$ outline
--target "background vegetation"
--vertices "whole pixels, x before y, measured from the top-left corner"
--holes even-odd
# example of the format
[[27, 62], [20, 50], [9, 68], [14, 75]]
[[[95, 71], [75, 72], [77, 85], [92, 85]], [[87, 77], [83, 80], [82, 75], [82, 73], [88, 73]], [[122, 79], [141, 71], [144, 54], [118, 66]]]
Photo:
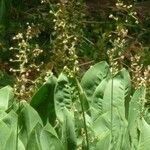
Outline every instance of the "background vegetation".
[[[28, 78], [33, 81], [42, 76], [45, 76], [46, 72], [53, 71], [54, 74], [58, 75], [62, 70], [65, 65], [71, 67], [72, 64], [70, 59], [75, 59], [79, 62], [78, 66], [80, 70], [79, 75], [91, 65], [101, 60], [106, 60], [111, 62], [109, 54], [109, 50], [115, 47], [116, 49], [116, 42], [124, 42], [121, 49], [117, 48], [117, 55], [123, 55], [124, 59], [118, 63], [131, 69], [131, 56], [139, 55], [140, 59], [140, 64], [143, 64], [143, 68], [141, 72], [149, 65], [149, 26], [150, 22], [149, 15], [149, 1], [141, 1], [125, 2], [124, 6], [116, 5], [117, 1], [113, 0], [108, 0], [104, 2], [98, 1], [89, 1], [91, 0], [84, 1], [80, 0], [76, 1], [59, 1], [53, 0], [49, 1], [45, 0], [41, 1], [40, 0], [24, 1], [1, 0], [0, 3], [0, 59], [1, 81], [1, 87], [8, 84], [13, 85], [17, 82], [23, 82], [21, 81], [16, 81], [18, 78], [22, 78], [21, 74], [28, 74]], [[67, 51], [71, 49], [71, 47], [75, 49], [75, 54], [77, 58], [70, 58], [71, 53]], [[20, 70], [20, 72], [14, 73], [14, 69]], [[26, 56], [29, 62], [24, 62]], [[29, 87], [34, 84], [30, 82], [28, 86]], [[115, 60], [119, 56], [113, 56]], [[24, 70], [21, 71], [21, 63]], [[120, 40], [116, 41], [119, 36]], [[122, 3], [120, 0], [118, 3]]]
[[[148, 150], [148, 144], [142, 138], [146, 136], [149, 141], [149, 137], [145, 132], [150, 132], [149, 128], [150, 68], [150, 13], [149, 9], [150, 5], [150, 1], [146, 0], [123, 1], [123, 0], [36, 0], [0, 0], [0, 79], [1, 95], [0, 100], [7, 99], [8, 104], [1, 105], [3, 113], [12, 116], [8, 119], [15, 118], [17, 129], [13, 135], [17, 135], [16, 142], [20, 141], [22, 149], [30, 149], [35, 146], [41, 149], [46, 146], [54, 147], [59, 143], [57, 149], [99, 149], [99, 147], [107, 149], [126, 149], [125, 144], [126, 142], [129, 149], [142, 149]], [[35, 115], [39, 121], [34, 124], [30, 128], [18, 122], [22, 121], [19, 116], [28, 113]], [[42, 143], [40, 146], [31, 140], [34, 134], [50, 138], [54, 137], [54, 143], [43, 145], [42, 138], [38, 140]], [[127, 129], [121, 132], [120, 141], [115, 142], [119, 131], [113, 123], [120, 125], [120, 130]], [[17, 131], [23, 128], [27, 128], [27, 133]], [[3, 127], [7, 126], [4, 117], [3, 120]], [[103, 132], [99, 138], [96, 132], [100, 133]], [[7, 98], [9, 91], [12, 96]], [[24, 122], [30, 123], [25, 117]], [[6, 129], [9, 133], [13, 128]], [[4, 143], [4, 150], [8, 144]], [[40, 133], [36, 132], [40, 127]], [[93, 142], [90, 147], [89, 141]], [[113, 93], [106, 92], [106, 90], [111, 91]], [[114, 87], [118, 92], [113, 91]], [[106, 106], [110, 107], [110, 112]], [[132, 126], [136, 126], [135, 131]], [[119, 95], [114, 98], [113, 95]], [[13, 88], [13, 93], [11, 88], [8, 85]], [[17, 117], [13, 117], [14, 113]], [[33, 119], [31, 114], [30, 119]], [[96, 127], [100, 124], [99, 128]], [[134, 115], [131, 115], [132, 111]]]

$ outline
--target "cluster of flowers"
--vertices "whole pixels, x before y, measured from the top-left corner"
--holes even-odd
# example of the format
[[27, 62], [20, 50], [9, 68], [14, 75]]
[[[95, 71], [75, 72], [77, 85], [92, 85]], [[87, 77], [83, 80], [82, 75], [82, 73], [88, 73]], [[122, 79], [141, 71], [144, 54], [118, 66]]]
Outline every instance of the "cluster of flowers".
[[128, 40], [128, 29], [125, 25], [127, 21], [128, 22], [132, 20], [136, 23], [138, 20], [136, 16], [136, 12], [133, 10], [133, 6], [131, 5], [127, 5], [122, 2], [123, 1], [118, 0], [116, 3], [116, 6], [117, 12], [122, 12], [121, 14], [123, 14], [127, 12], [127, 15], [120, 16], [120, 14], [121, 13], [115, 13], [115, 15], [111, 14], [110, 13], [109, 18], [115, 21], [116, 27], [115, 31], [111, 32], [109, 36], [110, 42], [112, 46], [112, 48], [111, 49], [107, 51], [109, 57], [110, 63], [112, 67], [112, 73], [115, 74], [121, 69], [123, 65], [122, 63], [125, 58], [124, 54], [126, 53], [126, 47]]
[[[150, 74], [149, 76], [150, 70], [150, 66], [147, 66], [145, 69], [142, 63], [141, 65], [141, 51], [143, 51], [142, 44], [138, 41], [137, 40], [139, 46], [132, 46], [137, 44], [135, 43], [137, 42], [130, 44], [129, 45], [128, 40], [130, 37], [128, 33], [128, 28], [123, 24], [125, 24], [132, 21], [136, 24], [138, 24], [139, 23], [137, 15], [133, 8], [133, 5], [125, 5], [122, 1], [118, 0], [117, 4], [116, 2], [116, 7], [118, 10], [119, 11], [123, 12], [127, 12], [127, 15], [125, 15], [125, 19], [123, 21], [122, 17], [121, 20], [117, 15], [115, 16], [112, 14], [109, 15], [109, 18], [115, 20], [117, 25], [116, 28], [115, 32], [114, 32], [109, 35], [110, 41], [112, 43], [112, 47], [108, 52], [108, 54], [111, 66], [112, 66], [112, 73], [115, 74], [124, 66], [126, 65], [126, 67], [130, 70], [133, 84], [136, 89], [141, 85], [145, 85], [145, 86], [149, 87], [150, 83]], [[130, 63], [128, 67], [125, 63], [126, 58], [129, 64]], [[114, 33], [116, 34], [115, 38], [113, 37]]]
[[[78, 4], [73, 0], [69, 1], [65, 2], [67, 3], [58, 3], [57, 6], [58, 10], [56, 12], [50, 11], [50, 13], [52, 13], [54, 17], [54, 21], [53, 19], [54, 25], [54, 33], [53, 50], [53, 54], [54, 66], [57, 67], [58, 70], [65, 66], [64, 69], [72, 78], [73, 76], [73, 74], [79, 70], [78, 65], [77, 54], [77, 46], [79, 42], [79, 38], [80, 30], [78, 23], [79, 22], [78, 18], [80, 15], [75, 15], [77, 10], [76, 9], [76, 8]], [[80, 12], [76, 13], [78, 14]]]
[[38, 27], [33, 24], [29, 25], [29, 23], [27, 23], [27, 28], [25, 33], [19, 33], [12, 38], [15, 43], [17, 43], [17, 46], [15, 47], [10, 47], [10, 49], [13, 53], [13, 55], [11, 59], [10, 60], [14, 65], [13, 64], [14, 67], [9, 69], [11, 70], [9, 71], [13, 72], [16, 77], [16, 81], [17, 80], [14, 86], [15, 93], [18, 97], [19, 98], [28, 99], [31, 95], [32, 90], [33, 92], [33, 88], [37, 81], [36, 79], [38, 74], [40, 73], [40, 69], [43, 64], [43, 62], [40, 62], [40, 65], [38, 61], [37, 62], [38, 55], [39, 57], [42, 52], [43, 54], [43, 50], [39, 48], [38, 44], [34, 45], [34, 46], [30, 44], [30, 39], [31, 41], [34, 37], [38, 37], [39, 33], [40, 35], [40, 29], [39, 31]]

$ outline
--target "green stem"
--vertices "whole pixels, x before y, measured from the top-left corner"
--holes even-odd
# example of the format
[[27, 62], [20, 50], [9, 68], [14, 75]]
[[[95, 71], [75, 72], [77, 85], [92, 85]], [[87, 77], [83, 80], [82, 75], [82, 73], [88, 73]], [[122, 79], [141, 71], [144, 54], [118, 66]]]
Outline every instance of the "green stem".
[[[111, 144], [113, 144], [113, 74], [111, 76], [112, 83], [111, 83]], [[112, 145], [111, 146], [112, 146]], [[111, 147], [112, 148], [112, 147]]]
[[17, 130], [16, 143], [16, 150], [18, 150], [18, 144], [19, 132], [18, 134], [19, 130], [19, 121], [20, 109], [20, 99], [19, 101], [19, 102], [18, 106], [19, 104], [18, 108], [19, 106], [18, 111], [17, 115], [18, 113], [17, 124]]
[[84, 96], [83, 95], [83, 91], [78, 80], [77, 79], [76, 77], [75, 79], [78, 87], [79, 93], [79, 98], [81, 106], [83, 118], [84, 128], [86, 140], [87, 146], [87, 150], [89, 150], [89, 141], [87, 128], [86, 123], [85, 112], [84, 111], [83, 100]]

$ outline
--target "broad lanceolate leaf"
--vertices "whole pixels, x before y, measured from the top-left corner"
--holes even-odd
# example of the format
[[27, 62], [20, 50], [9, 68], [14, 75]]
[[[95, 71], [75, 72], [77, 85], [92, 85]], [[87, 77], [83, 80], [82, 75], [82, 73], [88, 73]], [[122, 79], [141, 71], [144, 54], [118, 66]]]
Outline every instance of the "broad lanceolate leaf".
[[70, 85], [70, 83], [68, 77], [63, 73], [61, 73], [60, 76], [59, 76], [56, 84], [54, 97], [55, 103], [55, 110], [57, 117], [61, 123], [62, 122], [64, 121], [64, 110], [66, 110], [67, 109], [72, 116], [73, 114], [73, 110], [72, 112], [73, 107], [72, 96], [72, 91]]
[[136, 90], [132, 98], [131, 99], [129, 107], [128, 125], [129, 132], [131, 140], [132, 146], [132, 148], [137, 148], [138, 140], [138, 131], [137, 133], [138, 127], [137, 128], [138, 122], [139, 118], [140, 119], [142, 111], [144, 104], [145, 94], [146, 90], [144, 86], [141, 86], [140, 88]]
[[0, 140], [1, 150], [5, 150], [5, 148], [7, 141], [9, 138], [11, 134], [11, 132], [9, 131], [11, 131], [9, 127], [2, 121], [0, 121]]
[[103, 111], [102, 108], [103, 110], [102, 106], [104, 93], [107, 83], [108, 85], [109, 78], [105, 78], [105, 80], [104, 78], [100, 84], [99, 84], [95, 90], [95, 91], [92, 97], [91, 107], [92, 119], [94, 120], [101, 115]]
[[[38, 125], [34, 130], [31, 137], [30, 146], [31, 148], [35, 148], [35, 146], [39, 148], [37, 149], [44, 150], [64, 150], [64, 148], [62, 144], [59, 139], [58, 140], [57, 134], [53, 127], [52, 127], [48, 122], [44, 128], [42, 128]], [[37, 140], [33, 140], [32, 142], [32, 138], [36, 139]], [[34, 143], [35, 145], [32, 144]], [[29, 147], [29, 144], [28, 145]]]
[[149, 150], [150, 148], [150, 125], [148, 125], [146, 121], [142, 118], [139, 122], [139, 126], [140, 134], [139, 142], [137, 150]]
[[11, 148], [16, 147], [16, 143], [17, 133], [17, 129], [18, 117], [16, 113], [12, 110], [13, 111], [11, 111], [1, 119], [5, 124], [6, 122], [6, 125], [10, 128], [12, 132], [11, 131], [11, 135], [9, 139], [10, 141], [8, 142], [9, 146], [11, 142], [13, 144], [11, 145], [15, 145], [10, 147], [13, 147]]
[[[122, 149], [122, 144], [127, 131], [127, 122], [125, 118], [125, 98], [129, 95], [130, 91], [127, 87], [128, 86], [125, 75], [127, 70], [123, 69], [112, 79], [106, 78], [102, 81], [96, 89], [93, 96], [93, 109], [90, 110], [94, 112], [94, 114], [93, 123], [96, 125], [95, 123], [100, 119], [98, 118], [104, 115], [102, 114], [107, 114], [107, 120], [105, 117], [107, 124], [106, 123], [101, 127], [103, 127], [108, 128], [112, 133], [112, 139], [113, 143], [112, 147], [117, 150]], [[100, 124], [101, 124], [103, 119], [100, 121], [99, 122], [99, 128], [100, 130]], [[112, 125], [110, 126], [106, 125], [109, 123]], [[127, 146], [130, 147], [130, 145]], [[97, 106], [96, 104], [97, 101]]]
[[125, 107], [124, 102], [125, 104], [125, 98], [127, 94], [126, 86], [124, 76], [122, 76], [122, 71], [121, 73], [119, 72], [114, 78], [109, 80], [107, 85], [106, 86], [103, 98], [102, 105], [103, 112], [106, 112], [110, 110], [112, 108], [110, 107], [117, 108], [118, 110], [118, 111], [123, 118], [125, 118]]
[[[97, 143], [95, 144], [102, 146], [100, 147], [105, 146], [102, 148], [106, 148], [106, 150], [109, 150], [111, 146], [114, 150], [118, 150], [122, 149], [122, 143], [124, 142], [124, 138], [126, 133], [127, 127], [127, 122], [121, 118], [123, 117], [121, 116], [116, 108], [113, 109], [115, 115], [113, 116], [112, 123], [111, 122], [111, 111], [107, 111], [107, 112], [101, 115], [99, 115], [99, 117], [94, 120], [93, 121], [93, 125], [90, 127], [92, 128], [94, 132], [94, 136], [96, 137], [97, 141]], [[125, 146], [129, 147], [128, 145]], [[112, 144], [111, 142], [112, 139]], [[125, 143], [128, 144], [130, 143]], [[110, 136], [111, 134], [111, 138]], [[97, 148], [98, 150], [98, 147]]]
[[12, 111], [8, 114], [7, 114], [1, 118], [0, 123], [0, 140], [1, 146], [0, 146], [1, 148], [0, 149], [3, 150], [9, 150], [11, 146], [11, 148], [12, 150], [16, 150], [17, 146], [18, 146], [17, 139], [17, 114], [13, 111]]
[[62, 133], [63, 139], [65, 146], [68, 150], [74, 150], [76, 146], [76, 142], [75, 127], [74, 117], [73, 104], [73, 96], [71, 84], [69, 81], [68, 77], [63, 73], [62, 72], [58, 78], [57, 83], [55, 89], [55, 93], [54, 97], [55, 103], [55, 110], [58, 120], [61, 122], [62, 126]]
[[106, 113], [105, 113], [101, 115], [94, 120], [93, 119], [93, 123], [91, 127], [91, 128], [93, 131], [93, 138], [95, 138], [95, 141], [94, 146], [96, 149], [97, 150], [100, 148], [103, 149], [109, 150], [109, 149], [111, 145], [111, 129], [110, 131], [111, 126], [110, 117], [110, 113], [108, 112]]
[[6, 86], [6, 87], [0, 89], [0, 109], [5, 110], [7, 110], [11, 105], [13, 101], [14, 96], [13, 91], [13, 90], [10, 86]]
[[99, 115], [99, 117], [94, 120], [93, 121], [91, 128], [93, 130], [95, 138], [96, 137], [101, 138], [101, 135], [105, 134], [106, 132], [110, 131], [111, 126], [110, 117], [110, 112], [107, 112], [101, 115]]
[[130, 97], [131, 91], [131, 80], [128, 70], [124, 69], [123, 68], [120, 72], [120, 75], [123, 79], [124, 84], [125, 88], [125, 114], [126, 118], [128, 118], [129, 106]]
[[42, 121], [39, 115], [38, 114], [27, 102], [23, 101], [19, 104], [20, 107], [18, 111], [19, 119], [19, 128], [20, 126], [19, 136], [21, 140], [26, 147], [28, 139], [28, 138], [30, 135], [32, 131], [35, 127], [36, 125], [37, 127], [37, 124], [43, 125]]
[[67, 109], [65, 109], [64, 112], [64, 121], [62, 127], [62, 134], [63, 132], [62, 137], [63, 142], [65, 145], [66, 150], [76, 150], [77, 138], [76, 140], [75, 129], [75, 125], [73, 116], [69, 113]]
[[106, 78], [110, 73], [109, 67], [107, 63], [105, 62], [102, 62], [98, 63], [90, 68], [84, 75], [81, 81], [81, 85], [83, 88], [86, 94], [89, 101], [91, 101], [91, 98], [96, 88], [104, 78]]
[[99, 138], [97, 143], [96, 146], [95, 150], [100, 150], [101, 149], [105, 150], [109, 150], [111, 145], [110, 142], [111, 144], [111, 136], [110, 131], [105, 132], [102, 136], [101, 134], [101, 138]]
[[[18, 149], [21, 150], [25, 150], [25, 148], [23, 144], [18, 137], [18, 128], [17, 130], [18, 117], [16, 113], [13, 110], [11, 111], [7, 114], [5, 114], [5, 116], [1, 116], [0, 127], [0, 139], [1, 147], [0, 149], [3, 150], [10, 150], [11, 147], [11, 150], [16, 150], [18, 146]], [[2, 127], [4, 127], [5, 124], [5, 128]], [[3, 134], [4, 132], [5, 134], [5, 135]], [[1, 126], [2, 124], [3, 126]]]
[[27, 150], [45, 150], [43, 149], [42, 148], [40, 142], [40, 136], [42, 128], [41, 124], [37, 123], [35, 127], [33, 128], [31, 133], [30, 134], [28, 138], [26, 149]]
[[42, 150], [50, 150], [48, 149], [55, 150], [64, 150], [63, 144], [61, 142], [54, 134], [52, 134], [51, 130], [49, 130], [45, 128], [43, 128], [40, 135], [40, 141]]
[[129, 107], [129, 112], [128, 121], [129, 125], [128, 125], [131, 132], [132, 130], [135, 126], [136, 121], [140, 118], [140, 114], [142, 113], [142, 109], [144, 105], [145, 96], [146, 92], [146, 88], [143, 86], [142, 86], [136, 90], [132, 98], [131, 99]]
[[44, 124], [48, 121], [52, 124], [54, 124], [54, 122], [56, 118], [54, 106], [54, 90], [56, 82], [56, 77], [52, 75], [51, 75], [44, 85], [43, 85], [33, 97], [31, 103], [30, 103], [33, 108], [38, 112]]

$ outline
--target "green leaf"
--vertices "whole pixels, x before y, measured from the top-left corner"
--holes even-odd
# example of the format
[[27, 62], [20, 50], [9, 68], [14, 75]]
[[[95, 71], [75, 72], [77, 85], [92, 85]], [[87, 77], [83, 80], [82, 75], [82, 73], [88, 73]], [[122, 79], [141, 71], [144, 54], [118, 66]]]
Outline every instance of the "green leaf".
[[71, 83], [70, 83], [68, 78], [65, 74], [61, 73], [60, 76], [59, 76], [56, 84], [54, 97], [55, 103], [55, 110], [58, 120], [63, 123], [64, 121], [64, 110], [67, 109], [72, 116], [74, 114], [72, 110], [73, 106], [72, 96]]
[[13, 91], [13, 90], [10, 86], [6, 86], [6, 87], [0, 89], [0, 109], [5, 110], [7, 110], [12, 104], [14, 96]]
[[48, 149], [55, 150], [64, 150], [64, 148], [60, 140], [58, 139], [56, 134], [54, 130], [51, 126], [52, 125], [48, 124], [42, 129], [40, 136], [40, 141], [42, 150], [50, 150]]
[[[20, 150], [25, 150], [25, 148], [21, 141], [20, 140], [19, 138], [18, 140], [17, 130], [18, 132], [17, 127], [18, 127], [17, 125], [18, 121], [17, 123], [18, 118], [17, 114], [13, 111], [11, 111], [2, 118], [0, 119], [2, 119], [1, 122], [6, 123], [4, 124], [8, 127], [3, 130], [10, 132], [9, 133], [8, 135], [7, 133], [8, 137], [6, 139], [4, 135], [3, 137], [5, 140], [5, 145], [2, 144], [1, 147], [2, 150], [4, 149], [5, 150], [10, 150], [10, 146], [11, 148], [11, 150], [16, 150], [17, 146]], [[0, 135], [2, 135], [2, 131], [1, 130]]]
[[99, 149], [105, 150], [109, 150], [110, 149], [111, 141], [111, 135], [109, 131], [105, 132], [102, 136], [101, 134], [101, 137], [97, 143], [96, 146], [95, 150], [101, 150]]
[[131, 149], [131, 145], [129, 135], [129, 133], [127, 127], [124, 131], [123, 139], [122, 142], [121, 149], [124, 150]]
[[[11, 134], [10, 135], [7, 141], [5, 146], [5, 150], [10, 150], [10, 147], [11, 147], [11, 150], [16, 150], [17, 147], [18, 146], [18, 143], [15, 141], [18, 140], [16, 138], [17, 137], [17, 133], [11, 130], [10, 131]], [[16, 126], [17, 127], [17, 126]], [[17, 128], [16, 129], [17, 129]]]
[[11, 132], [9, 131], [11, 131], [9, 127], [2, 121], [0, 121], [0, 144], [1, 150], [5, 150], [6, 143], [9, 138], [11, 134]]
[[120, 77], [121, 76], [123, 84], [124, 82], [125, 90], [125, 95], [126, 97], [130, 96], [131, 92], [131, 81], [130, 76], [128, 70], [127, 70], [123, 68], [119, 73]]
[[29, 150], [45, 150], [43, 149], [42, 148], [40, 142], [40, 136], [42, 129], [42, 127], [40, 123], [37, 123], [36, 126], [35, 125], [28, 139], [27, 145], [26, 149]]
[[114, 78], [109, 80], [107, 85], [106, 86], [104, 93], [102, 104], [102, 108], [103, 112], [106, 112], [110, 110], [111, 108], [112, 107], [117, 108], [119, 113], [120, 113], [120, 116], [121, 114], [124, 119], [125, 117], [125, 108], [124, 104], [125, 100], [125, 92], [126, 94], [125, 84], [124, 84], [122, 76], [118, 73]]
[[109, 149], [111, 142], [111, 136], [110, 138], [111, 133], [110, 128], [111, 128], [110, 119], [110, 113], [108, 112], [106, 113], [102, 114], [104, 115], [99, 115], [99, 117], [97, 117], [94, 121], [93, 119], [93, 123], [91, 127], [91, 130], [93, 130], [93, 137], [95, 140], [95, 142], [93, 144], [96, 150], [100, 149], [98, 148], [109, 150]]
[[[127, 133], [127, 123], [125, 113], [125, 98], [129, 95], [130, 91], [130, 89], [128, 89], [129, 83], [126, 79], [127, 77], [125, 76], [127, 73], [125, 69], [122, 69], [118, 74], [108, 81], [108, 82], [105, 89], [103, 98], [102, 103], [102, 113], [112, 110], [112, 112], [110, 112], [110, 118], [112, 118], [112, 134], [113, 146], [116, 150], [120, 150], [124, 141], [124, 138]], [[130, 147], [129, 143], [128, 142], [128, 147]]]
[[94, 93], [96, 88], [104, 78], [106, 78], [110, 73], [109, 67], [107, 63], [105, 62], [101, 62], [99, 63], [98, 63], [91, 67], [90, 68], [84, 75], [81, 81], [81, 85], [83, 88], [86, 94], [89, 101], [91, 101], [91, 98], [93, 94]]
[[126, 69], [122, 69], [120, 72], [120, 74], [123, 80], [125, 89], [125, 114], [126, 118], [128, 118], [129, 106], [130, 99], [131, 89], [131, 81], [129, 73]]
[[54, 136], [58, 138], [58, 136], [55, 130], [51, 125], [52, 124], [47, 123], [45, 127], [44, 126], [44, 130], [49, 132]]
[[107, 83], [108, 85], [109, 78], [105, 78], [105, 80], [104, 78], [100, 84], [99, 84], [95, 90], [95, 91], [92, 97], [91, 109], [92, 117], [94, 120], [100, 115], [102, 114], [102, 106], [104, 93]]
[[[111, 122], [111, 111], [109, 111], [101, 115], [94, 120], [93, 119], [93, 123], [91, 127], [91, 128], [94, 132], [94, 137], [96, 137], [98, 146], [99, 144], [102, 145], [106, 143], [109, 143], [108, 148], [110, 147], [110, 140], [109, 137], [105, 137], [107, 132], [107, 134], [113, 134], [111, 135], [113, 139], [112, 141], [113, 145], [111, 147], [115, 149], [116, 150], [120, 150], [122, 146], [123, 141], [124, 143], [124, 138], [126, 134], [127, 128], [127, 122], [124, 120], [122, 118], [117, 109], [118, 108], [114, 108], [113, 111], [114, 114], [112, 120], [112, 125]], [[109, 140], [109, 141], [106, 141], [106, 139]], [[128, 145], [125, 146], [129, 147]], [[104, 145], [105, 147], [107, 146], [105, 145]]]
[[141, 86], [140, 88], [136, 90], [132, 98], [131, 99], [129, 107], [128, 125], [128, 128], [131, 141], [132, 145], [132, 148], [137, 148], [138, 140], [138, 120], [140, 119], [142, 111], [144, 105], [143, 102], [144, 104], [145, 94], [146, 90], [144, 86]]
[[0, 111], [0, 120], [6, 116], [7, 114], [5, 111], [1, 110]]
[[144, 113], [144, 118], [147, 123], [150, 124], [150, 109], [148, 105], [147, 109], [146, 107]]
[[62, 127], [62, 140], [65, 145], [66, 150], [76, 150], [77, 138], [76, 140], [75, 127], [74, 116], [71, 116], [73, 115], [69, 113], [67, 109], [65, 110], [64, 111], [64, 121]]
[[52, 75], [51, 75], [47, 81], [38, 91], [33, 97], [30, 104], [31, 104], [31, 105], [39, 114], [44, 124], [48, 121], [52, 124], [54, 124], [54, 122], [56, 118], [54, 106], [54, 90], [56, 82], [56, 77]]
[[107, 112], [101, 115], [99, 115], [99, 117], [94, 120], [93, 121], [91, 128], [93, 130], [94, 134], [95, 137], [99, 137], [104, 134], [106, 134], [104, 133], [110, 131], [111, 126], [110, 117], [110, 112]]
[[[97, 136], [104, 132], [108, 131], [106, 130], [111, 130], [111, 112], [110, 110], [105, 113], [101, 115], [99, 115], [99, 117], [94, 120], [93, 121], [92, 127], [91, 127], [94, 132], [95, 132], [95, 136]], [[113, 125], [112, 123], [113, 131], [114, 129], [116, 133], [117, 129], [120, 134], [121, 132], [121, 127], [122, 129], [123, 127], [124, 131], [127, 126], [127, 123], [124, 119], [123, 121], [117, 109], [115, 107], [114, 110], [113, 110], [115, 114], [115, 116], [113, 116], [113, 121], [112, 119], [113, 123], [112, 121]]]
[[18, 139], [18, 150], [26, 150], [25, 147], [20, 139]]
[[139, 126], [140, 134], [139, 142], [138, 146], [138, 150], [149, 150], [150, 148], [150, 125], [148, 125], [146, 121], [142, 118], [143, 119], [139, 121], [139, 124], [140, 128]]
[[129, 113], [128, 120], [129, 124], [128, 126], [130, 131], [132, 132], [132, 129], [135, 128], [135, 125], [137, 121], [140, 117], [141, 112], [142, 114], [142, 109], [144, 105], [145, 96], [146, 92], [146, 88], [143, 86], [142, 86], [136, 90], [132, 98], [131, 99], [129, 107]]
[[55, 93], [54, 97], [55, 101], [55, 109], [58, 120], [61, 122], [62, 126], [62, 133], [63, 139], [65, 146], [68, 150], [72, 150], [75, 149], [76, 145], [76, 140], [75, 129], [74, 124], [75, 124], [74, 120], [73, 103], [73, 99], [72, 94], [73, 96], [71, 84], [67, 76], [63, 73], [62, 72], [58, 78], [57, 83], [55, 89]]
[[26, 146], [27, 144], [28, 137], [29, 137], [32, 131], [38, 123], [39, 124], [42, 126], [43, 124], [41, 119], [37, 112], [26, 102], [25, 101], [21, 101], [19, 105], [19, 111], [18, 109], [19, 119], [19, 125], [20, 129], [19, 136], [24, 145]]

